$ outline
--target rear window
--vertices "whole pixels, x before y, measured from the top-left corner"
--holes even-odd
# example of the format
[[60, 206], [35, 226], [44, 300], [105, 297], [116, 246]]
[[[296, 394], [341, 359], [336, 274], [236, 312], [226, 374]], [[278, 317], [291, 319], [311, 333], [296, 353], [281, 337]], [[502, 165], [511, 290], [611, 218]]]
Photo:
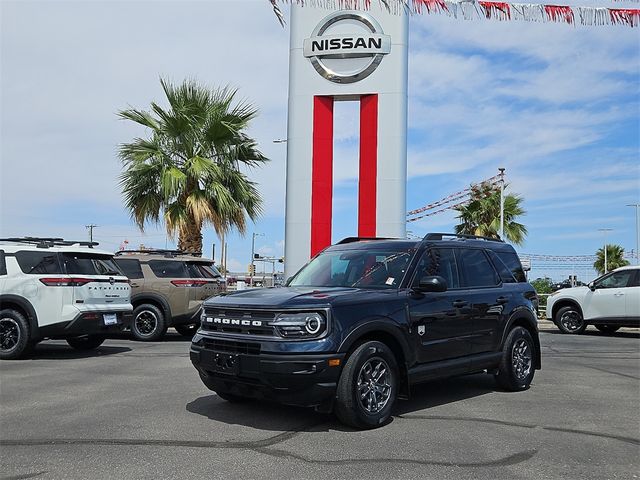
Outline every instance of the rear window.
[[28, 274], [62, 274], [63, 272], [57, 254], [47, 251], [18, 251], [15, 255], [19, 266], [23, 273]]
[[7, 275], [6, 263], [5, 258], [5, 254], [4, 250], [0, 250], [0, 275]]
[[485, 254], [483, 250], [475, 249], [460, 249], [458, 253], [462, 265], [463, 275], [465, 279], [467, 287], [474, 288], [495, 286], [500, 283], [499, 277]]
[[123, 275], [123, 273], [117, 265], [111, 256], [83, 253], [61, 253], [67, 274], [96, 275]]
[[526, 282], [527, 280], [519, 258], [515, 252], [495, 252], [496, 254], [509, 269], [511, 273], [517, 282]]
[[219, 278], [222, 276], [213, 264], [209, 264], [198, 262], [189, 262], [187, 266], [192, 277], [197, 278]]
[[191, 278], [184, 262], [180, 261], [158, 260], [150, 260], [149, 265], [154, 274], [159, 278]]
[[126, 259], [118, 258], [114, 260], [120, 268], [129, 279], [138, 279], [143, 278], [143, 274], [139, 260], [133, 259]]

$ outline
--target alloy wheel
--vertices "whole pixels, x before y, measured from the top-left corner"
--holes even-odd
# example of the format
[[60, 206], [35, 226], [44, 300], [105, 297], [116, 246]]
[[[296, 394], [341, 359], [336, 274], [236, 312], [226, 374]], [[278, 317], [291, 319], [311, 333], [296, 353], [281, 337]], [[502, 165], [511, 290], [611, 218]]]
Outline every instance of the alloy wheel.
[[515, 377], [520, 380], [524, 379], [531, 373], [532, 359], [532, 352], [529, 344], [525, 339], [519, 338], [514, 344], [512, 351], [512, 367]]
[[143, 336], [149, 336], [154, 332], [157, 327], [158, 322], [156, 315], [152, 312], [148, 310], [143, 310], [137, 314], [134, 323], [135, 323], [135, 327], [139, 334]]
[[364, 410], [370, 414], [375, 414], [381, 411], [387, 404], [391, 396], [392, 389], [390, 368], [386, 361], [379, 357], [374, 357], [366, 361], [362, 366], [358, 375], [357, 385], [359, 402]]
[[582, 325], [583, 320], [581, 316], [576, 310], [570, 310], [564, 313], [563, 313], [560, 319], [560, 322], [567, 331], [573, 332], [579, 330]]
[[7, 351], [14, 349], [20, 341], [20, 329], [17, 321], [12, 318], [2, 318], [0, 321], [0, 349]]

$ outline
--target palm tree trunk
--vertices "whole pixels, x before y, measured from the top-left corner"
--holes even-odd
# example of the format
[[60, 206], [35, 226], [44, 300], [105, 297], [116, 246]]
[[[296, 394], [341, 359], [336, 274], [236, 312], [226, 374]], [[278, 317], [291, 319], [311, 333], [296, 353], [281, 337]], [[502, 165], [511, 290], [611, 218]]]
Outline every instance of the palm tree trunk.
[[186, 252], [202, 254], [202, 236], [201, 232], [202, 228], [202, 222], [197, 222], [190, 216], [187, 221], [185, 227], [181, 230], [179, 234], [178, 249]]

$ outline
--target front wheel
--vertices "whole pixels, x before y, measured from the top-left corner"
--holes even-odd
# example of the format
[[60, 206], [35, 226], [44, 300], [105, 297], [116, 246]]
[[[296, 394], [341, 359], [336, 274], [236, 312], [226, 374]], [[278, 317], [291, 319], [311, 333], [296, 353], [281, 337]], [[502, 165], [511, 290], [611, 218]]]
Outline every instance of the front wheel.
[[500, 387], [508, 391], [518, 391], [527, 389], [529, 387], [534, 375], [535, 369], [534, 365], [535, 351], [535, 345], [530, 333], [524, 327], [516, 327], [510, 331], [504, 344], [502, 356], [498, 369], [498, 373], [495, 377], [497, 382]]
[[554, 319], [556, 325], [562, 333], [571, 334], [579, 334], [583, 333], [587, 326], [580, 311], [579, 311], [577, 307], [571, 306], [566, 306], [559, 309]]
[[370, 429], [380, 426], [389, 420], [396, 397], [399, 377], [397, 364], [394, 354], [386, 344], [376, 341], [369, 341], [356, 348], [346, 361], [338, 383], [335, 410], [338, 419], [345, 424], [360, 429]]
[[26, 353], [30, 345], [30, 332], [29, 325], [24, 315], [18, 311], [11, 309], [5, 309], [0, 311], [0, 359], [15, 359], [19, 358]]
[[616, 325], [596, 324], [595, 326], [598, 330], [604, 334], [612, 334], [614, 333], [622, 327]]
[[85, 351], [92, 350], [100, 346], [104, 342], [106, 338], [101, 335], [86, 335], [88, 336], [68, 338], [66, 341], [73, 348], [80, 351]]

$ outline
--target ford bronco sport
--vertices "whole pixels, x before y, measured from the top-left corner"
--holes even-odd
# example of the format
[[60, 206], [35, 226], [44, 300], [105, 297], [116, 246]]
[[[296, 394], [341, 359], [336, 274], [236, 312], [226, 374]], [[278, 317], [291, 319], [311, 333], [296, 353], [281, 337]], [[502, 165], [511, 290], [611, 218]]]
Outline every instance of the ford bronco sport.
[[281, 288], [244, 290], [206, 300], [200, 329], [194, 337], [189, 355], [204, 384], [228, 402], [258, 397], [287, 404], [316, 407], [317, 411], [334, 411], [343, 423], [358, 428], [373, 428], [388, 421], [397, 396], [407, 398], [413, 384], [436, 378], [485, 371], [494, 375], [499, 386], [512, 392], [527, 389], [541, 364], [536, 315], [537, 296], [526, 278], [515, 250], [502, 241], [472, 236], [436, 233], [427, 235], [422, 241], [395, 239], [346, 239], [318, 254]]
[[132, 293], [131, 302], [134, 308], [131, 330], [133, 338], [142, 341], [156, 341], [162, 338], [169, 327], [174, 327], [178, 333], [191, 338], [196, 331], [200, 321], [202, 300], [226, 290], [226, 282], [211, 260], [176, 250], [144, 250], [140, 251], [126, 250], [116, 253], [115, 261], [131, 281]]

